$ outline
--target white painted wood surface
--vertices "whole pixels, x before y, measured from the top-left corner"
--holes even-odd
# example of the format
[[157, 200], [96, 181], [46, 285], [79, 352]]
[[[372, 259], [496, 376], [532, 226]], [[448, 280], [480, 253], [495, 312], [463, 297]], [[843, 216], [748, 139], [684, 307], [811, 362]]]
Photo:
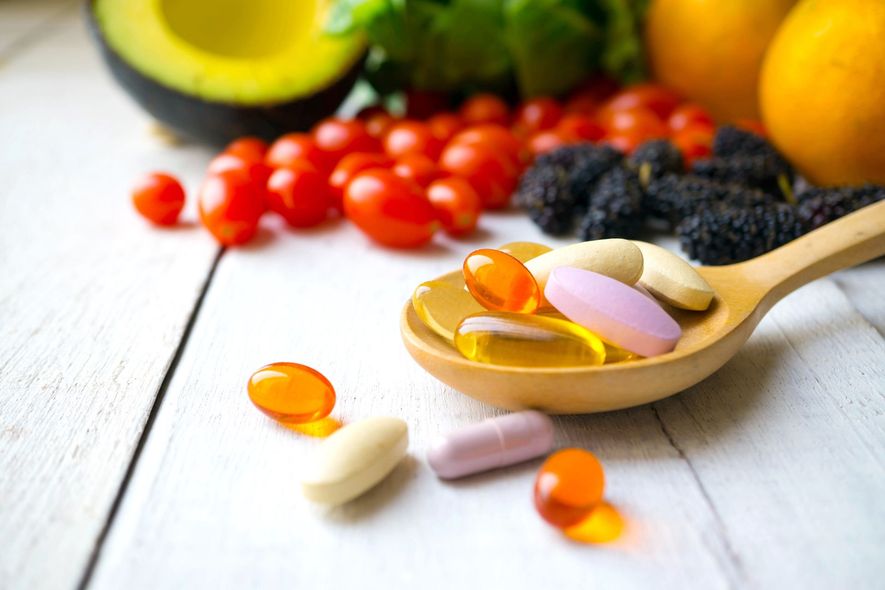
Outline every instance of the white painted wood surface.
[[[656, 405], [603, 415], [556, 418], [561, 444], [591, 448], [607, 466], [608, 496], [626, 518], [626, 533], [613, 544], [594, 546], [572, 544], [545, 525], [531, 507], [530, 492], [537, 461], [453, 483], [437, 481], [422, 455], [432, 435], [497, 413], [433, 381], [407, 357], [397, 333], [398, 311], [415, 284], [455, 267], [463, 254], [478, 246], [542, 237], [522, 215], [486, 216], [481, 234], [469, 242], [444, 241], [423, 253], [395, 253], [371, 246], [353, 227], [340, 223], [297, 234], [269, 219], [258, 243], [223, 255], [154, 420], [147, 419], [217, 250], [195, 227], [163, 232], [150, 230], [131, 213], [124, 193], [135, 174], [156, 167], [180, 172], [193, 187], [209, 154], [196, 148], [171, 148], [151, 142], [142, 132], [143, 116], [108, 82], [73, 10], [9, 55], [0, 75], [0, 297], [0, 588], [142, 588], [337, 587], [802, 588], [880, 588], [885, 574], [885, 478], [881, 456], [885, 441], [883, 345], [885, 266], [881, 261], [809, 285], [777, 305], [735, 360], [706, 382]], [[327, 511], [309, 505], [298, 495], [298, 467], [318, 440], [279, 426], [254, 410], [245, 394], [245, 381], [256, 367], [274, 360], [304, 361], [327, 374], [340, 393], [334, 417], [346, 423], [369, 415], [399, 415], [411, 424], [411, 456], [384, 484], [351, 505]], [[0, 24], [9, 5], [36, 24], [58, 11], [60, 4], [35, 4], [32, 13], [20, 2], [0, 4]], [[147, 421], [149, 428], [141, 453], [135, 453]], [[89, 560], [96, 543], [101, 548], [91, 570]]]

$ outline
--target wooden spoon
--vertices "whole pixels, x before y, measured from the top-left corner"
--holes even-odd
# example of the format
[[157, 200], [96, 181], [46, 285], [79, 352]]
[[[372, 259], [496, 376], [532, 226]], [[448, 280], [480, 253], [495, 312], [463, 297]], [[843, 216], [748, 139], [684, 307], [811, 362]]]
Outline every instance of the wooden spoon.
[[[885, 255], [885, 200], [829, 224], [762, 256], [739, 264], [697, 268], [717, 293], [710, 309], [704, 312], [693, 312], [667, 308], [683, 328], [683, 335], [674, 352], [652, 358], [601, 366], [546, 368], [501, 366], [465, 360], [450, 344], [425, 327], [408, 301], [402, 309], [401, 332], [406, 347], [414, 359], [432, 375], [459, 391], [488, 404], [512, 410], [535, 408], [550, 413], [590, 413], [626, 408], [652, 402], [677, 393], [707, 378], [734, 356], [767, 312], [783, 297], [809, 282], [833, 272]], [[455, 279], [459, 271], [440, 278]]]

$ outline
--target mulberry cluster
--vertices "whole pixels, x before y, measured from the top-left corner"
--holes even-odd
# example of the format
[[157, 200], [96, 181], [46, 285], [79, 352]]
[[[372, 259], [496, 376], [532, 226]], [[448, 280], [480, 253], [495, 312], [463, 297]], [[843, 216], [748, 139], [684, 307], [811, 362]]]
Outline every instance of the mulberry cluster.
[[643, 223], [642, 208], [642, 193], [638, 177], [634, 172], [620, 167], [611, 170], [600, 178], [590, 196], [588, 209], [580, 224], [579, 235], [583, 240], [591, 240], [615, 237], [637, 237]]
[[643, 206], [648, 215], [666, 221], [671, 228], [676, 226], [681, 220], [695, 213], [700, 207], [720, 203], [733, 207], [747, 207], [772, 202], [773, 198], [769, 195], [757, 190], [732, 183], [723, 183], [691, 175], [680, 176], [673, 174], [668, 174], [650, 183], [645, 193]]
[[666, 140], [653, 140], [641, 144], [630, 156], [625, 162], [627, 167], [635, 171], [643, 188], [647, 187], [652, 180], [657, 179], [668, 173], [679, 174], [684, 172], [685, 164], [680, 150], [670, 142]]
[[885, 186], [866, 185], [861, 187], [845, 187], [833, 189], [812, 188], [799, 195], [798, 216], [808, 232], [866, 206], [885, 199]]

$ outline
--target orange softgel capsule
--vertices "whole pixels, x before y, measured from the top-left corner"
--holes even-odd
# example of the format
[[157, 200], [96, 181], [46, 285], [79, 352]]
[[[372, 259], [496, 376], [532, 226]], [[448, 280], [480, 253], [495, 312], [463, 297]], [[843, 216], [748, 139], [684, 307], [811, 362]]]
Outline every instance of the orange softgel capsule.
[[463, 273], [468, 290], [480, 304], [490, 310], [523, 313], [532, 313], [537, 309], [540, 302], [540, 290], [532, 274], [519, 260], [502, 251], [490, 249], [479, 249], [466, 256], [463, 266]]
[[253, 374], [248, 383], [248, 394], [255, 406], [270, 417], [281, 422], [292, 424], [303, 424], [313, 422], [328, 416], [334, 406], [336, 398], [333, 386], [325, 376], [310, 367], [296, 363], [280, 362], [264, 366]]
[[602, 500], [604, 488], [604, 472], [601, 464], [593, 454], [583, 449], [571, 448], [561, 450], [551, 455], [540, 468], [536, 477], [534, 489], [534, 501], [536, 509], [545, 520], [554, 526], [563, 529], [576, 525], [585, 519]]

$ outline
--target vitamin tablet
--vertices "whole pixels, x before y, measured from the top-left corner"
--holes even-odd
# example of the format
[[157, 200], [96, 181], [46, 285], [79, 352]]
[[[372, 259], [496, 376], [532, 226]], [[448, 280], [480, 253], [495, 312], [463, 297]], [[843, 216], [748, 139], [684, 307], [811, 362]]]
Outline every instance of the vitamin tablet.
[[602, 465], [594, 455], [588, 451], [576, 448], [562, 449], [551, 455], [538, 470], [534, 486], [534, 501], [537, 512], [549, 523], [563, 529], [577, 524], [584, 520], [602, 500], [605, 480]]
[[412, 303], [417, 315], [426, 326], [443, 338], [450, 342], [454, 340], [454, 332], [459, 323], [467, 316], [484, 311], [483, 307], [476, 301], [472, 295], [463, 289], [443, 281], [427, 281], [418, 286], [412, 294]]
[[509, 254], [518, 260], [524, 263], [529, 260], [553, 250], [548, 246], [533, 242], [510, 242], [499, 247], [498, 249]]
[[427, 456], [429, 465], [439, 477], [449, 479], [457, 478], [504, 466], [515, 464], [545, 454], [550, 451], [554, 443], [553, 423], [549, 417], [537, 411], [524, 411], [500, 416], [461, 428], [437, 439], [429, 450]]
[[533, 276], [519, 260], [499, 250], [481, 249], [473, 252], [464, 259], [463, 272], [468, 290], [481, 305], [490, 310], [529, 313], [536, 311], [540, 301], [540, 289]]
[[465, 357], [474, 361], [501, 365], [531, 367], [550, 367], [592, 365], [601, 365], [605, 360], [605, 348], [601, 339], [585, 328], [570, 321], [543, 316], [502, 312], [486, 312], [469, 316], [462, 321], [456, 329], [454, 341], [456, 349]]
[[526, 266], [533, 275], [543, 293], [550, 274], [555, 268], [567, 266], [596, 272], [614, 279], [628, 285], [634, 285], [642, 274], [643, 266], [642, 254], [638, 247], [628, 240], [614, 238], [584, 242], [557, 249], [527, 261]]
[[333, 386], [325, 376], [310, 367], [296, 363], [280, 362], [264, 366], [252, 375], [247, 386], [248, 395], [255, 406], [264, 413], [278, 421], [295, 424], [309, 423], [326, 417], [334, 407], [336, 396]]
[[643, 272], [638, 282], [659, 299], [677, 308], [700, 311], [706, 310], [709, 306], [714, 294], [713, 290], [703, 277], [696, 271], [694, 267], [677, 255], [656, 245], [639, 241], [633, 241], [642, 253], [644, 261]]
[[574, 322], [589, 329], [603, 339], [627, 350], [646, 357], [661, 354], [672, 351], [681, 335], [681, 328], [660, 306], [638, 291], [618, 281], [595, 272], [562, 266], [551, 273], [545, 292], [547, 300], [560, 312]]
[[408, 445], [408, 427], [402, 420], [390, 417], [373, 417], [347, 425], [336, 431], [319, 445], [312, 460], [306, 467], [301, 479], [303, 494], [312, 501], [328, 505], [338, 505], [356, 498], [383, 480], [405, 456]]

